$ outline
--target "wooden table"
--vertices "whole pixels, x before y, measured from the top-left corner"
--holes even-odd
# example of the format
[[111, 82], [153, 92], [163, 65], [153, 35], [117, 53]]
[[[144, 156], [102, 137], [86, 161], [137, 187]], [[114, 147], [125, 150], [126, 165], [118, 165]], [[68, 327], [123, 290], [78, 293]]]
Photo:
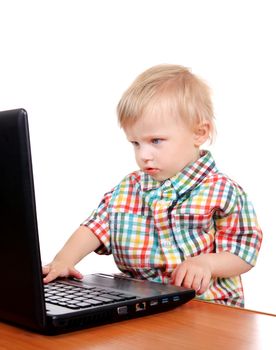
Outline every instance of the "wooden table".
[[99, 349], [103, 350], [110, 349], [124, 350], [139, 349], [143, 350], [168, 349], [192, 349], [199, 350], [204, 349], [241, 350], [245, 349], [254, 350], [261, 350], [276, 349], [275, 341], [276, 329], [276, 316], [235, 308], [227, 307], [194, 300], [173, 310], [154, 315], [88, 329], [56, 336], [44, 336], [2, 323], [0, 323], [0, 350], [44, 350], [48, 349], [59, 350], [80, 350]]

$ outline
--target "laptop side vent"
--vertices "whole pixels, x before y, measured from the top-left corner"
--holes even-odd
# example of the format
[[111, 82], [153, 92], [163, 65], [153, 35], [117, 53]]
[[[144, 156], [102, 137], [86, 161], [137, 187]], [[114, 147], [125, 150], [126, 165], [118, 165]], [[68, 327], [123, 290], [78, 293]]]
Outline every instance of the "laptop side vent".
[[74, 319], [68, 320], [68, 322], [66, 328], [77, 328], [95, 325], [98, 325], [106, 322], [110, 322], [114, 321], [115, 317], [114, 311], [110, 310], [108, 311], [103, 311], [99, 313], [92, 315], [80, 317]]

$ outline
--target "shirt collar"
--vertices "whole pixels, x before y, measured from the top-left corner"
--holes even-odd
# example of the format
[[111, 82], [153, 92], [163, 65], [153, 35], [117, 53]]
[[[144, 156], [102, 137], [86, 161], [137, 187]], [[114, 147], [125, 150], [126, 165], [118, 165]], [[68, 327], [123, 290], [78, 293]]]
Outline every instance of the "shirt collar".
[[144, 191], [149, 191], [160, 187], [169, 180], [172, 186], [178, 194], [179, 196], [184, 194], [185, 192], [190, 191], [203, 181], [204, 178], [212, 171], [218, 172], [213, 158], [210, 151], [202, 150], [200, 153], [200, 158], [194, 162], [190, 164], [185, 167], [178, 173], [169, 179], [161, 182], [153, 179], [152, 177], [147, 174], [143, 172], [141, 176], [141, 189]]

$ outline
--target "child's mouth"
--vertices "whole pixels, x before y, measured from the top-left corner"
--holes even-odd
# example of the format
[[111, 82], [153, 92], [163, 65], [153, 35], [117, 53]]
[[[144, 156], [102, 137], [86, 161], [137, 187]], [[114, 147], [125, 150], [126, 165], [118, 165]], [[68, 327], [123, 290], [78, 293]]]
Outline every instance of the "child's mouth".
[[159, 172], [159, 169], [157, 168], [148, 168], [144, 169], [144, 172], [150, 175], [154, 175]]

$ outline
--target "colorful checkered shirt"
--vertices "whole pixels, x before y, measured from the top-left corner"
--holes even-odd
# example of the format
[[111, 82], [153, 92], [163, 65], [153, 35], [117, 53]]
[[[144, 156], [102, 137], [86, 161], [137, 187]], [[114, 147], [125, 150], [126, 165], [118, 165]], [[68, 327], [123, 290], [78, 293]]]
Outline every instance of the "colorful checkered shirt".
[[[136, 278], [145, 279], [163, 283], [170, 283], [171, 272], [188, 257], [195, 256], [199, 254], [228, 251], [238, 256], [250, 265], [255, 265], [262, 238], [262, 233], [258, 225], [254, 210], [245, 193], [239, 185], [218, 171], [210, 152], [202, 151], [199, 159], [169, 179], [162, 182], [157, 181], [141, 171], [134, 172], [124, 178], [119, 185], [105, 195], [99, 206], [83, 224], [91, 229], [102, 243], [96, 252], [100, 254], [112, 254], [119, 269], [124, 273]], [[243, 306], [244, 300], [242, 284], [240, 276], [229, 278], [212, 278], [208, 290], [196, 298], [230, 305]]]

